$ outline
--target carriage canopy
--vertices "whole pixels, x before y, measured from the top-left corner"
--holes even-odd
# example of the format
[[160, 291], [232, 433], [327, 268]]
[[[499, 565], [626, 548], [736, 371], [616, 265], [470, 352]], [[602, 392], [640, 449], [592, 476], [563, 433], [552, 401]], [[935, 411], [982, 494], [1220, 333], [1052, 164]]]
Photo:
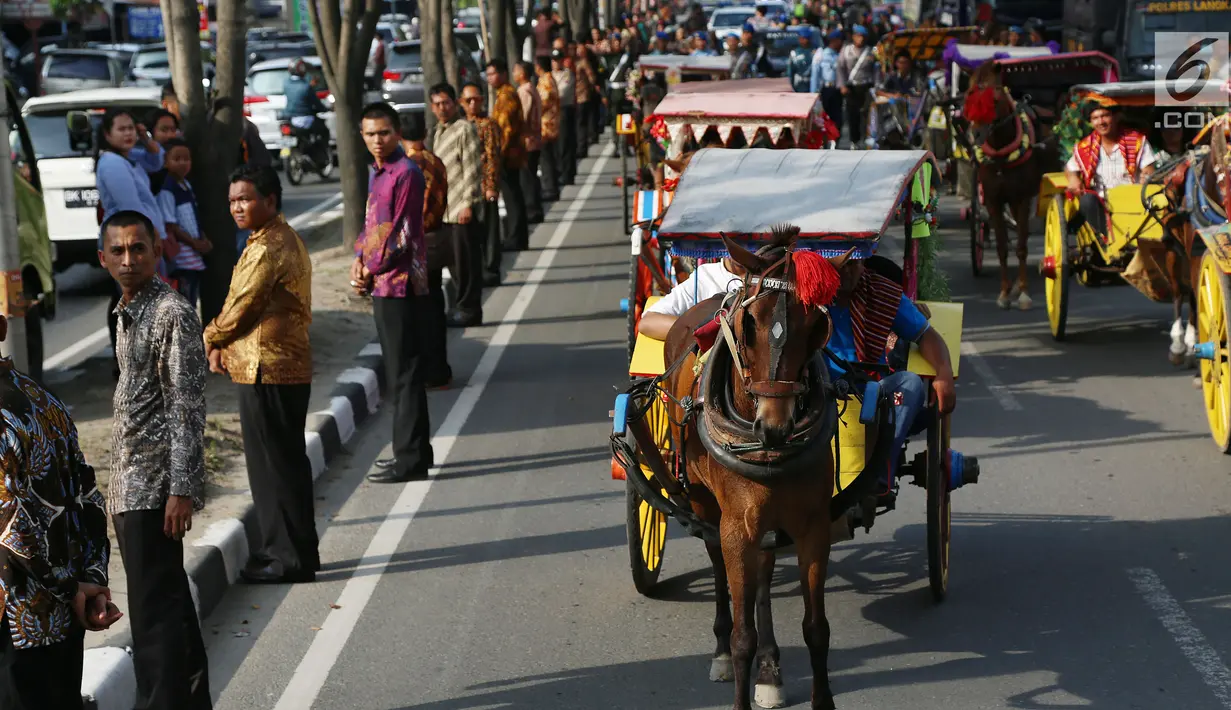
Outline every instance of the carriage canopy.
[[1077, 85], [1073, 89], [1073, 99], [1087, 99], [1129, 107], [1147, 107], [1155, 105], [1156, 96], [1167, 93], [1169, 83], [1174, 90], [1186, 89], [1189, 82], [1184, 82], [1185, 86], [1181, 86], [1175, 81], [1144, 80], [1140, 81], [1116, 82]]
[[895, 31], [884, 36], [878, 44], [876, 50], [881, 62], [887, 64], [892, 62], [895, 54], [900, 51], [906, 51], [916, 63], [934, 61], [940, 57], [951, 40], [958, 41], [977, 32], [979, 27], [968, 26], [966, 27], [942, 27]]
[[[657, 234], [662, 241], [701, 242], [717, 239], [721, 234], [751, 240], [768, 239], [772, 225], [786, 223], [799, 226], [801, 246], [834, 255], [853, 245], [874, 243], [884, 233], [911, 186], [913, 175], [933, 157], [926, 151], [887, 151], [779, 150], [750, 149], [740, 151], [705, 149], [697, 152], [678, 184], [674, 198], [664, 215]], [[678, 253], [697, 253], [695, 248], [674, 249]]]
[[1033, 75], [1057, 85], [1069, 85], [1086, 82], [1105, 82], [1116, 81], [1119, 76], [1119, 66], [1115, 59], [1101, 52], [1091, 51], [1060, 53], [1054, 45], [1039, 47], [1019, 47], [961, 44], [951, 41], [945, 49], [944, 60], [947, 65], [957, 65], [961, 70], [972, 71], [987, 61], [996, 61], [1001, 67], [1007, 81], [1013, 81], [1013, 75]]
[[730, 58], [725, 56], [685, 55], [644, 55], [638, 61], [639, 68], [643, 71], [665, 71], [678, 68], [682, 73], [697, 73], [726, 74], [730, 72], [731, 64]]
[[798, 143], [819, 123], [823, 123], [823, 109], [816, 94], [774, 90], [769, 82], [777, 82], [782, 80], [771, 79], [762, 81], [748, 80], [719, 82], [728, 90], [674, 92], [667, 95], [654, 111], [654, 116], [662, 119], [670, 139], [672, 156], [678, 154], [689, 135], [699, 142], [704, 134], [713, 127], [725, 146], [737, 129], [749, 144], [763, 129], [775, 146], [787, 130]]

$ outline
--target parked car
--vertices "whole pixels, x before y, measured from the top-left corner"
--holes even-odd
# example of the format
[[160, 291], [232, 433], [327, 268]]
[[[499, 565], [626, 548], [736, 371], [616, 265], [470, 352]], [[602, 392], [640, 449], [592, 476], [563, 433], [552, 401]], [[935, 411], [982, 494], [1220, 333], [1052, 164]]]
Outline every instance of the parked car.
[[479, 7], [471, 7], [458, 10], [455, 14], [453, 22], [455, 28], [479, 28], [481, 24], [480, 20], [481, 14]]
[[105, 50], [89, 49], [58, 49], [45, 56], [41, 73], [41, 95], [49, 95], [91, 89], [98, 89], [122, 86], [126, 72], [119, 58], [114, 54]]
[[112, 53], [121, 61], [124, 66], [128, 66], [131, 61], [132, 56], [140, 50], [143, 45], [135, 43], [117, 43], [87, 42], [85, 48], [102, 50]]
[[714, 10], [710, 17], [708, 29], [716, 35], [719, 41], [723, 41], [729, 35], [739, 35], [742, 27], [755, 13], [755, 9], [751, 6], [737, 6], [733, 7], [720, 7]]
[[119, 107], [130, 110], [138, 120], [142, 120], [161, 105], [161, 90], [154, 87], [123, 87], [71, 92], [27, 100], [21, 111], [41, 173], [41, 184], [50, 238], [56, 247], [55, 267], [60, 270], [76, 263], [97, 264], [98, 224], [96, 210], [99, 199], [94, 176], [94, 146], [74, 146], [66, 123], [69, 112], [82, 111], [88, 115], [95, 131], [107, 109]]
[[[395, 106], [425, 103], [425, 88], [423, 84], [423, 73], [421, 61], [421, 46], [419, 41], [409, 41], [393, 44], [390, 49], [381, 87], [381, 93], [384, 99]], [[461, 82], [475, 81], [483, 85], [483, 72], [464, 43], [458, 41], [455, 45], [461, 72]]]
[[250, 44], [256, 42], [311, 42], [313, 38], [309, 34], [301, 32], [290, 32], [275, 28], [262, 27], [260, 28], [249, 28], [246, 33], [246, 41]]
[[[53, 266], [55, 249], [49, 235], [47, 216], [43, 198], [43, 182], [36, 151], [23, 116], [15, 112], [9, 114], [9, 139], [13, 157], [13, 172], [16, 203], [17, 223], [23, 292], [28, 304], [25, 319], [28, 364], [26, 373], [37, 380], [42, 380], [44, 358], [43, 321], [53, 319], [56, 313], [56, 289]], [[16, 94], [11, 83], [6, 81], [5, 89], [9, 106], [16, 106]]]
[[[292, 59], [273, 59], [254, 64], [248, 73], [245, 85], [244, 105], [246, 114], [257, 127], [263, 142], [273, 155], [279, 155], [285, 142], [279, 123], [280, 115], [286, 106], [284, 87], [289, 75], [289, 69]], [[315, 78], [318, 83], [318, 95], [328, 107], [332, 107], [333, 100], [325, 82], [320, 59], [316, 57], [304, 57], [309, 79]], [[330, 145], [336, 145], [335, 117], [331, 110], [325, 119], [330, 135]]]
[[[128, 66], [126, 82], [132, 86], [161, 86], [171, 80], [171, 73], [167, 48], [165, 44], [143, 45], [133, 56]], [[206, 42], [200, 42], [201, 54], [204, 65], [204, 80], [207, 87], [215, 75], [215, 56], [213, 46]]]
[[471, 54], [476, 66], [481, 69], [486, 65], [485, 50], [481, 32], [478, 28], [464, 27], [466, 28], [458, 27], [454, 32], [456, 43], [464, 47]]
[[310, 41], [288, 41], [248, 43], [248, 49], [246, 69], [249, 70], [257, 64], [266, 61], [278, 59], [285, 59], [289, 61], [301, 57], [317, 57], [316, 45]]

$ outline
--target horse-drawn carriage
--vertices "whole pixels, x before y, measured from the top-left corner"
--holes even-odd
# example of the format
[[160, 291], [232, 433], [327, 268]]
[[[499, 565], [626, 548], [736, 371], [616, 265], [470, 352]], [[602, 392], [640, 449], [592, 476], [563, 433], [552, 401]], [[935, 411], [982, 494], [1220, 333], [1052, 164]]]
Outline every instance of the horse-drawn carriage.
[[[868, 135], [872, 136], [877, 147], [895, 149], [922, 146], [936, 154], [936, 148], [940, 148], [948, 156], [948, 139], [944, 115], [937, 101], [943, 97], [936, 89], [935, 73], [942, 75], [945, 69], [941, 64], [942, 55], [949, 41], [960, 41], [977, 33], [978, 27], [938, 27], [895, 31], [884, 36], [877, 45], [875, 52], [883, 76], [888, 76], [894, 71], [897, 56], [903, 53], [910, 57], [914, 73], [918, 74], [919, 92], [906, 96], [891, 96], [879, 90], [873, 92], [873, 105], [869, 115]], [[928, 130], [944, 130], [944, 141], [934, 141]]]
[[[661, 154], [672, 163], [703, 146], [741, 148], [751, 145], [776, 148], [817, 147], [832, 143], [833, 125], [827, 123], [817, 95], [793, 92], [784, 78], [681, 84], [659, 104], [649, 120], [647, 131], [657, 143]], [[682, 279], [681, 262], [660, 248], [651, 224], [672, 201], [673, 193], [670, 189], [638, 190], [632, 196], [631, 220], [626, 219], [630, 234], [631, 254], [629, 296], [620, 306], [628, 316], [629, 352], [631, 357], [638, 323], [647, 299], [656, 294], [663, 295]], [[676, 176], [668, 175], [667, 185], [674, 183]]]
[[[751, 658], [741, 656], [740, 636], [751, 624], [749, 594], [767, 613], [775, 547], [795, 541], [810, 615], [804, 629], [814, 666], [813, 707], [832, 707], [823, 662], [829, 638], [823, 610], [824, 569], [831, 541], [846, 539], [895, 506], [898, 479], [926, 489], [928, 577], [933, 598], [943, 601], [948, 589], [951, 490], [978, 479], [977, 463], [950, 450], [949, 418], [926, 393], [923, 448], [908, 459], [905, 444], [898, 448], [893, 428], [903, 392], [881, 387], [881, 378], [914, 371], [926, 382], [938, 374], [929, 362], [941, 357], [957, 375], [963, 306], [940, 302], [924, 304], [935, 339], [928, 359], [906, 341], [863, 348], [866, 357], [839, 357], [834, 299], [850, 259], [866, 259], [864, 277], [889, 283], [895, 299], [916, 297], [919, 242], [914, 215], [927, 207], [913, 199], [916, 174], [933, 160], [925, 151], [861, 152], [751, 149], [747, 151], [702, 150], [694, 156], [657, 228], [659, 242], [673, 255], [733, 259], [743, 271], [737, 290], [699, 302], [672, 325], [665, 342], [639, 333], [629, 372], [635, 379], [613, 408], [613, 477], [625, 479], [629, 552], [634, 586], [645, 595], [655, 587], [663, 565], [669, 517], [705, 542], [716, 572], [718, 646], [711, 669], [711, 680], [736, 680], [737, 707], [746, 707]], [[783, 705], [773, 629], [759, 628], [757, 700], [764, 708]], [[874, 253], [896, 217], [901, 218], [904, 244], [902, 267]]]

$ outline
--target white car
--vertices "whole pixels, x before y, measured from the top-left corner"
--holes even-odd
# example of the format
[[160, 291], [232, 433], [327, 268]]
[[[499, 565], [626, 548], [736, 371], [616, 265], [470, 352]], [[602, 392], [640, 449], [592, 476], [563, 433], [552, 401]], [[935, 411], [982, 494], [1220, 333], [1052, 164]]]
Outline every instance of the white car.
[[708, 29], [715, 34], [719, 41], [724, 41], [726, 37], [732, 35], [739, 36], [743, 25], [756, 13], [752, 6], [737, 6], [735, 7], [721, 7], [715, 10], [711, 16], [708, 25]]
[[123, 87], [76, 91], [28, 99], [21, 111], [29, 132], [40, 170], [49, 234], [56, 248], [56, 266], [61, 269], [76, 263], [97, 264], [97, 241], [99, 230], [97, 212], [99, 200], [94, 171], [94, 148], [84, 151], [73, 151], [66, 116], [71, 111], [85, 111], [90, 118], [95, 131], [107, 109], [119, 107], [128, 109], [139, 122], [145, 122], [149, 114], [161, 106], [161, 89], [153, 87]]
[[[244, 105], [245, 113], [257, 128], [263, 142], [273, 155], [278, 155], [284, 144], [284, 137], [280, 130], [280, 115], [286, 106], [284, 87], [292, 60], [274, 59], [255, 63], [248, 73], [245, 86]], [[304, 56], [303, 60], [307, 66], [307, 76], [317, 78], [320, 89], [318, 93], [326, 107], [332, 109], [333, 99], [328, 89], [322, 72], [320, 58]], [[335, 113], [331, 110], [325, 115], [325, 122], [329, 131], [331, 145], [336, 143]]]

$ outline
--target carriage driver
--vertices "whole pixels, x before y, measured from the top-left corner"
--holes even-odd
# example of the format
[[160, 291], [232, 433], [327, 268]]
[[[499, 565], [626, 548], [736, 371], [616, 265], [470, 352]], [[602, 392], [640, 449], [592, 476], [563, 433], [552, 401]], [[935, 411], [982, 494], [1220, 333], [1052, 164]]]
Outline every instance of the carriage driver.
[[[1123, 127], [1120, 120], [1119, 107], [1112, 105], [1095, 104], [1088, 116], [1094, 130], [1075, 144], [1072, 156], [1065, 167], [1069, 191], [1079, 195], [1079, 214], [1097, 233], [1106, 234], [1107, 218], [1104, 207], [1097, 194], [1118, 186], [1138, 183], [1154, 172], [1156, 156], [1145, 135], [1138, 131]], [[1076, 229], [1079, 224], [1070, 223], [1070, 229]]]
[[[956, 405], [954, 378], [948, 348], [941, 335], [931, 328], [926, 315], [904, 293], [898, 283], [867, 268], [856, 249], [840, 268], [841, 283], [835, 302], [828, 307], [834, 330], [826, 347], [845, 361], [887, 363], [886, 346], [891, 331], [900, 340], [917, 343], [921, 354], [937, 373], [931, 384], [941, 413], [950, 413]], [[689, 278], [644, 311], [638, 331], [648, 337], [664, 340], [676, 319], [694, 305], [716, 295], [737, 290], [742, 283], [745, 270], [728, 256], [719, 262], [700, 265]], [[920, 375], [901, 369], [883, 378], [881, 385], [883, 391], [891, 393], [894, 409], [894, 450], [900, 450], [908, 436], [923, 431], [929, 422], [925, 415], [928, 396]], [[897, 456], [891, 456], [889, 471], [881, 477], [879, 495], [891, 495], [896, 487], [891, 482], [899, 462]], [[831, 379], [836, 379], [844, 370], [826, 357]], [[973, 459], [967, 459], [967, 466], [976, 465]], [[862, 336], [856, 336], [856, 321]]]

